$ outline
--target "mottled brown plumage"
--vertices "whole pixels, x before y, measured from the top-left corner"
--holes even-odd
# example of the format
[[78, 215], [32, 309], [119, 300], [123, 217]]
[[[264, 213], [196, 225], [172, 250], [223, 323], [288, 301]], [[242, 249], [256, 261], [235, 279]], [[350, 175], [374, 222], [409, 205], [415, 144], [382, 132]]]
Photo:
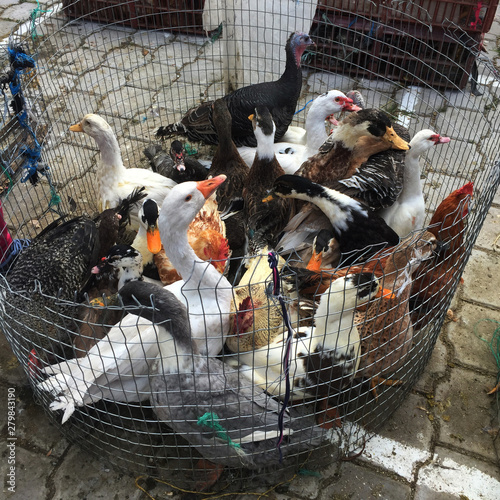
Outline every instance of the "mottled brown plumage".
[[369, 305], [364, 312], [357, 311], [355, 319], [361, 339], [361, 357], [359, 367], [356, 376], [374, 380], [387, 377], [401, 367], [412, 345], [413, 331], [409, 309], [409, 302], [411, 291], [412, 276], [417, 267], [424, 261], [430, 258], [436, 247], [436, 238], [429, 233], [425, 233], [423, 237], [413, 241], [412, 245], [400, 245], [387, 257], [383, 266], [384, 272], [381, 282], [383, 287], [394, 292], [394, 297], [382, 301], [374, 300]]

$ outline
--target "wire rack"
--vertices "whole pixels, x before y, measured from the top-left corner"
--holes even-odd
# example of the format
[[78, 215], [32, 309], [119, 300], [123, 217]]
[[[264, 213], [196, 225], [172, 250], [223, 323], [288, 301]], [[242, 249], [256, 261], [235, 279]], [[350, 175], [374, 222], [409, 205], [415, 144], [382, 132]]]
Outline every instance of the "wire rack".
[[[397, 332], [403, 347], [383, 371], [403, 384], [378, 388], [377, 399], [369, 388], [376, 371], [356, 379], [346, 388], [332, 396], [342, 424], [321, 432], [289, 455], [284, 463], [267, 464], [259, 474], [243, 466], [230, 468], [225, 477], [237, 490], [240, 480], [275, 480], [300, 469], [320, 469], [325, 463], [360, 452], [365, 441], [403, 401], [427, 363], [473, 245], [500, 182], [498, 144], [499, 75], [480, 50], [481, 34], [489, 28], [497, 3], [483, 3], [482, 12], [475, 12], [474, 5], [462, 1], [458, 12], [450, 2], [391, 3], [367, 2], [272, 2], [263, 13], [259, 1], [224, 9], [215, 1], [128, 2], [95, 0], [88, 2], [68, 1], [48, 7], [37, 19], [11, 34], [8, 46], [20, 48], [33, 61], [17, 74], [20, 90], [4, 84], [5, 107], [0, 138], [3, 170], [1, 200], [6, 221], [15, 238], [31, 238], [61, 214], [94, 215], [98, 209], [94, 180], [99, 155], [93, 142], [67, 130], [89, 112], [102, 114], [115, 130], [126, 166], [145, 166], [143, 148], [154, 141], [157, 127], [178, 120], [186, 110], [200, 102], [217, 98], [240, 86], [278, 78], [284, 65], [284, 44], [291, 31], [302, 30], [311, 33], [317, 46], [303, 57], [303, 84], [298, 110], [317, 95], [331, 89], [360, 90], [369, 106], [383, 109], [413, 134], [426, 127], [453, 138], [448, 148], [433, 148], [421, 163], [428, 222], [440, 202], [453, 191], [472, 180], [475, 192], [465, 217], [456, 217], [458, 249], [449, 258], [449, 285], [425, 316], [415, 319], [419, 328]], [[33, 348], [48, 354], [44, 364], [71, 358], [71, 333], [80, 331], [75, 316], [82, 305], [66, 297], [52, 297], [39, 290], [44, 310], [51, 309], [50, 317], [40, 316], [32, 298], [14, 293], [5, 279], [0, 278], [3, 305], [0, 325], [33, 386], [37, 400], [67, 437], [120, 467], [169, 479], [178, 485], [190, 487], [200, 478], [194, 466], [202, 455], [180, 434], [157, 418], [147, 390], [137, 385], [125, 402], [105, 393], [75, 410], [69, 421], [61, 425], [61, 413], [48, 409], [54, 398], [37, 384], [44, 378], [29, 359]], [[309, 400], [295, 403], [309, 427], [316, 427], [316, 406]], [[280, 280], [299, 286], [293, 255], [284, 265]], [[55, 345], [45, 342], [55, 324], [65, 333]], [[199, 158], [210, 159], [214, 149], [194, 143]], [[364, 351], [383, 351], [389, 360], [391, 347], [368, 343]], [[10, 53], [4, 48], [4, 73], [12, 79]], [[304, 113], [298, 113], [292, 124], [304, 125]], [[236, 370], [223, 355], [224, 371]], [[24, 102], [21, 108], [14, 107], [20, 91]], [[268, 299], [267, 311], [277, 307], [276, 300]], [[415, 244], [425, 236], [413, 234]], [[293, 301], [284, 294], [288, 310]]]

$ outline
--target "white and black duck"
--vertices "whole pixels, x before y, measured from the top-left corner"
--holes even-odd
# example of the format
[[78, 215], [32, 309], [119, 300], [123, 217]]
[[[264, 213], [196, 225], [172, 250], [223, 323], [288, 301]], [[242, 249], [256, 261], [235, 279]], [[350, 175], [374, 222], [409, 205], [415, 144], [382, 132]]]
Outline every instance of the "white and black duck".
[[[294, 175], [284, 175], [277, 179], [272, 190], [272, 195], [287, 198], [293, 198], [309, 202], [319, 207], [329, 220], [331, 225], [331, 234], [336, 239], [341, 256], [341, 260], [337, 265], [347, 265], [368, 260], [374, 254], [387, 246], [393, 246], [399, 244], [399, 236], [387, 225], [383, 219], [371, 211], [361, 203], [343, 194], [313, 182], [303, 177]], [[280, 243], [278, 243], [278, 251], [280, 248]]]
[[273, 186], [276, 179], [285, 173], [278, 162], [274, 150], [274, 136], [276, 128], [268, 108], [258, 106], [250, 117], [257, 141], [257, 146], [254, 160], [246, 179], [243, 194], [245, 217], [247, 227], [248, 247], [247, 253], [254, 255], [260, 253], [264, 247], [274, 248], [282, 231], [290, 217], [292, 204], [289, 200], [281, 198], [274, 198], [269, 201], [263, 201], [268, 195]]

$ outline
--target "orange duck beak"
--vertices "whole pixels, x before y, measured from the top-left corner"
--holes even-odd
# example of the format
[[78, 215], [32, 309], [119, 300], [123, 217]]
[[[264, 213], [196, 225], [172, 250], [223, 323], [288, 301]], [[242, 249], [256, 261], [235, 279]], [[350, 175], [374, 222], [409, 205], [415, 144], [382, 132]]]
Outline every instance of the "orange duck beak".
[[215, 191], [226, 179], [226, 175], [222, 174], [213, 178], [197, 182], [197, 188], [203, 195], [207, 200]]
[[378, 292], [375, 296], [375, 298], [381, 298], [386, 300], [395, 299], [396, 297], [392, 290], [380, 287], [379, 291]]
[[83, 132], [83, 128], [80, 122], [79, 123], [72, 125], [69, 128], [70, 131], [77, 132]]
[[147, 241], [147, 246], [149, 251], [154, 255], [160, 252], [162, 248], [162, 244], [159, 230], [157, 225], [148, 227], [146, 235]]

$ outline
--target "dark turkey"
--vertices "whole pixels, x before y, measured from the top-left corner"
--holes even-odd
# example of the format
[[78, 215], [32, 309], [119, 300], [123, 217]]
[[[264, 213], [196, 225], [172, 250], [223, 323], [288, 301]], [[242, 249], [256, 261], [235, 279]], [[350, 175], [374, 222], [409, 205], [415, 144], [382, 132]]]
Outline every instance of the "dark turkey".
[[[268, 108], [272, 115], [276, 127], [275, 142], [279, 141], [286, 131], [293, 118], [296, 108], [297, 101], [300, 95], [302, 83], [301, 57], [306, 48], [315, 44], [309, 36], [301, 31], [291, 34], [285, 46], [286, 56], [286, 66], [282, 75], [277, 81], [260, 83], [241, 88], [223, 97], [232, 116], [232, 138], [237, 146], [248, 146], [255, 147], [257, 143], [253, 132], [252, 125], [248, 118], [254, 111], [256, 106], [264, 106]], [[157, 137], [170, 137], [177, 134], [184, 135], [191, 141], [200, 141], [210, 144], [218, 144], [218, 138], [213, 119], [213, 102], [209, 101], [189, 110], [179, 122], [158, 128]]]

